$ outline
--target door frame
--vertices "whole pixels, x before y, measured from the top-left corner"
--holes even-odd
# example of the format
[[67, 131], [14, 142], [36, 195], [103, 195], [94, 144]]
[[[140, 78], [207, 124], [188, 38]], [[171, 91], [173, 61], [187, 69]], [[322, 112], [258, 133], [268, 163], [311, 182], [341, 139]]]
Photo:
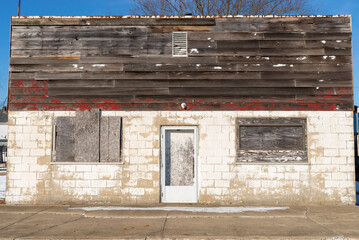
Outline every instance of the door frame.
[[166, 156], [165, 151], [166, 147], [165, 142], [166, 131], [171, 130], [175, 130], [179, 131], [184, 130], [192, 130], [194, 135], [194, 174], [195, 178], [194, 179], [194, 183], [196, 195], [195, 197], [196, 201], [192, 203], [198, 203], [199, 195], [199, 173], [198, 169], [199, 165], [198, 160], [199, 159], [198, 154], [198, 126], [161, 126], [160, 139], [160, 144], [161, 148], [160, 155], [160, 187], [161, 185], [160, 194], [160, 202], [163, 203], [167, 203], [164, 199], [166, 195], [165, 194], [166, 189], [165, 186], [165, 158]]

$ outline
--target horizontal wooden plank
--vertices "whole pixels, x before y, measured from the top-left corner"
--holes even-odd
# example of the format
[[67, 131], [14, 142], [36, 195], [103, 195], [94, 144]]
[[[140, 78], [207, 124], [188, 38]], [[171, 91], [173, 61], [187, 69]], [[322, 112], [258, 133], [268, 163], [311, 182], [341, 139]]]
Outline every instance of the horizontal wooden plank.
[[[83, 40], [65, 39], [53, 40], [35, 39], [17, 40], [13, 42], [12, 47], [13, 50], [25, 49], [28, 50], [88, 50], [107, 48], [105, 49], [114, 50], [114, 48], [135, 48], [148, 49], [164, 47], [170, 47], [172, 40], [171, 38], [164, 40], [155, 39], [149, 40], [147, 36], [135, 39], [131, 37], [126, 38], [108, 39], [93, 39]], [[225, 49], [276, 49], [308, 49], [327, 48], [342, 49], [351, 48], [351, 40], [278, 40], [209, 40], [191, 40], [187, 43], [189, 48], [205, 48], [218, 49], [218, 55], [222, 55], [220, 50]]]
[[168, 56], [172, 54], [171, 46], [160, 46], [157, 48], [150, 48], [142, 49], [137, 47], [127, 48], [126, 47], [109, 49], [105, 48], [94, 49], [76, 50], [78, 49], [72, 50], [64, 50], [58, 49], [60, 50], [52, 49], [48, 50], [34, 49], [11, 49], [11, 57], [41, 57], [56, 58], [60, 58], [64, 56], [68, 58], [69, 57], [79, 57], [82, 55], [114, 55], [123, 56], [156, 55], [166, 55]]
[[299, 24], [329, 24], [334, 26], [338, 25], [342, 25], [344, 23], [350, 23], [350, 17], [346, 16], [334, 17], [327, 16], [329, 17], [315, 17], [317, 16], [311, 17], [312, 16], [300, 17], [295, 16], [291, 17], [257, 17], [229, 18], [220, 18], [216, 19], [218, 24], [219, 23], [223, 24], [227, 22], [234, 24], [243, 23], [269, 23], [267, 24], [274, 23], [281, 23], [286, 24], [284, 23]]
[[[157, 87], [212, 87], [216, 88], [221, 87], [351, 87], [351, 80], [340, 79], [336, 80], [331, 79], [327, 80], [319, 79], [315, 80], [311, 79], [288, 79], [271, 80], [259, 79], [231, 79], [227, 80], [219, 79], [205, 79], [167, 80], [159, 80], [156, 79], [152, 80], [82, 80], [63, 80], [47, 81], [46, 85], [50, 88], [63, 87], [92, 87], [96, 88], [107, 87], [150, 87], [148, 88]], [[24, 84], [27, 81], [20, 81]], [[20, 84], [15, 82], [14, 84]], [[27, 84], [32, 86], [31, 84]]]
[[[257, 111], [269, 111], [273, 110], [280, 111], [353, 111], [353, 103], [344, 103], [338, 104], [334, 103], [330, 104], [326, 103], [299, 103], [295, 104], [281, 103], [283, 104], [275, 103], [251, 103], [233, 102], [231, 103], [187, 103], [187, 111], [242, 111], [246, 110]], [[9, 110], [12, 111], [82, 111], [92, 109], [97, 109], [99, 108], [103, 110], [114, 111], [160, 111], [185, 111], [180, 104], [170, 104], [166, 103], [162, 104], [140, 103], [124, 103], [120, 104], [108, 103], [102, 103], [88, 104], [84, 103], [62, 104], [37, 104], [15, 103], [10, 105]]]
[[[351, 55], [351, 48], [346, 48], [340, 49], [324, 47], [323, 48], [303, 49], [294, 49], [284, 48], [270, 49], [248, 48], [244, 49], [226, 48], [222, 49], [202, 48], [190, 49], [189, 56], [249, 56], [309, 56], [319, 56], [332, 55], [336, 56], [340, 55], [349, 56]], [[221, 50], [219, 55], [219, 50]]]
[[240, 40], [320, 40], [318, 41], [327, 40], [325, 41], [334, 40], [332, 41], [341, 40], [346, 40], [350, 41], [352, 37], [352, 33], [344, 33], [332, 31], [328, 32], [277, 32], [279, 33], [268, 32], [250, 31], [246, 32], [233, 30], [234, 31], [228, 31], [194, 32], [189, 32], [188, 37], [189, 41], [196, 40], [203, 41], [208, 40], [206, 41], [229, 40], [227, 41]]
[[159, 47], [171, 46], [171, 41], [148, 41], [146, 36], [138, 39], [126, 38], [119, 39], [115, 40], [97, 40], [77, 41], [73, 40], [57, 41], [46, 41], [42, 40], [38, 41], [16, 41], [12, 48], [14, 50], [22, 49], [31, 50], [31, 49], [38, 50], [89, 50], [104, 49], [108, 49], [113, 51], [118, 48], [138, 49], [139, 48], [144, 49], [161, 48]]
[[[139, 57], [151, 55], [157, 55], [169, 57], [172, 53], [171, 46], [163, 46], [158, 48], [145, 49], [133, 48], [101, 49], [79, 50], [52, 50], [30, 49], [13, 49], [11, 52], [11, 57], [19, 57], [23, 58], [27, 57], [44, 58], [61, 58], [79, 58], [83, 55], [87, 56], [102, 55], [116, 55], [119, 57], [131, 57], [129, 56]], [[301, 49], [288, 49], [290, 48], [283, 49], [279, 48], [275, 49], [223, 49], [219, 52], [217, 49], [205, 48], [195, 48], [189, 49], [189, 57], [193, 57], [195, 56], [199, 57], [230, 56], [269, 56], [267, 57], [276, 56], [326, 56], [330, 55], [335, 56], [351, 56], [352, 48], [346, 48], [340, 49], [323, 47], [325, 48]]]
[[76, 79], [70, 80], [10, 80], [10, 87], [14, 88], [33, 87], [47, 87], [51, 88], [78, 87], [98, 88], [99, 90], [104, 87], [142, 87], [140, 88], [149, 87], [147, 88], [156, 87], [216, 87], [214, 88], [221, 87], [352, 87], [352, 80], [339, 79], [335, 80], [331, 79], [326, 80], [322, 79], [280, 79], [276, 80], [256, 79], [231, 79], [227, 80], [219, 79], [195, 79], [175, 80], [177, 79], [165, 80], [156, 79], [154, 80], [90, 80]]
[[331, 80], [337, 80], [342, 79], [351, 80], [352, 78], [352, 73], [351, 71], [341, 72], [315, 72], [311, 73], [297, 72], [292, 72], [289, 74], [285, 74], [278, 72], [271, 72], [267, 71], [269, 72], [262, 72], [261, 75], [261, 79], [271, 79], [275, 80], [282, 79], [300, 79], [302, 80], [309, 79], [326, 80], [324, 81]]
[[215, 24], [214, 18], [135, 18], [117, 17], [113, 18], [107, 17], [97, 17], [75, 18], [60, 18], [53, 17], [49, 18], [12, 18], [10, 23], [14, 26], [41, 25], [78, 25], [89, 26], [89, 25], [102, 26], [154, 26], [158, 25], [162, 26], [170, 25], [189, 26], [211, 26]]
[[60, 96], [69, 96], [73, 95], [84, 96], [103, 96], [107, 95], [116, 96], [143, 95], [162, 95], [190, 97], [201, 96], [209, 96], [207, 95], [217, 96], [240, 95], [247, 96], [252, 95], [255, 99], [257, 95], [264, 96], [269, 96], [274, 94], [279, 95], [291, 95], [295, 94], [304, 95], [353, 95], [353, 90], [349, 87], [334, 87], [330, 88], [326, 87], [284, 87], [280, 88], [270, 87], [250, 87], [252, 88], [244, 87], [211, 87], [183, 87], [142, 88], [137, 88], [131, 87], [127, 88], [121, 87], [103, 87], [100, 92], [97, 88], [86, 87], [82, 88], [77, 87], [67, 88], [48, 88], [43, 87], [19, 88], [9, 88], [10, 95], [37, 95]]
[[104, 72], [119, 71], [123, 71], [123, 64], [105, 64], [101, 63], [95, 64], [89, 64], [78, 63], [74, 64], [48, 64], [26, 65], [10, 65], [10, 71], [13, 72], [41, 72], [39, 71], [46, 72], [50, 71], [55, 72], [81, 72], [85, 71], [94, 72]]
[[126, 40], [138, 40], [146, 37], [148, 41], [171, 41], [173, 31], [188, 31], [188, 41], [204, 41], [209, 43], [215, 41], [247, 41], [254, 40], [277, 41], [296, 41], [300, 40], [307, 41], [335, 41], [339, 40], [344, 41], [351, 41], [352, 36], [351, 33], [327, 32], [314, 32], [316, 33], [302, 32], [274, 33], [231, 31], [199, 31], [197, 30], [189, 31], [185, 28], [177, 28], [167, 32], [151, 32], [151, 28], [141, 27], [142, 26], [115, 28], [116, 27], [106, 28], [103, 27], [99, 28], [93, 26], [89, 28], [74, 26], [66, 30], [66, 26], [57, 27], [57, 29], [47, 29], [49, 28], [30, 26], [31, 29], [27, 29], [16, 27], [12, 28], [12, 42], [25, 41], [65, 41], [69, 42], [74, 41], [86, 41], [90, 40], [103, 41], [113, 41], [121, 39]]
[[10, 65], [25, 64], [77, 64], [81, 63], [85, 64], [89, 63], [96, 64], [115, 64], [130, 63], [135, 64], [141, 63], [168, 64], [175, 63], [179, 64], [188, 63], [205, 63], [203, 64], [213, 63], [213, 64], [217, 62], [217, 56], [209, 57], [197, 57], [175, 58], [171, 56], [143, 56], [139, 57], [125, 56], [116, 56], [108, 55], [110, 56], [97, 55], [89, 56], [81, 55], [81, 57], [76, 59], [66, 58], [62, 59], [56, 58], [48, 58], [20, 57], [14, 57], [10, 58]]
[[181, 72], [207, 72], [211, 71], [218, 72], [226, 72], [230, 71], [237, 72], [252, 72], [252, 71], [256, 72], [261, 71], [261, 72], [272, 71], [270, 72], [282, 71], [289, 75], [291, 74], [291, 71], [298, 72], [311, 72], [315, 71], [324, 72], [344, 72], [352, 70], [352, 65], [343, 63], [323, 64], [274, 64], [269, 61], [265, 61], [264, 63], [256, 64], [247, 64], [243, 63], [239, 64], [233, 63], [204, 64], [143, 64], [139, 65], [129, 64], [124, 64], [123, 70], [127, 72], [151, 72], [155, 71], [162, 72], [160, 71]]
[[188, 72], [147, 72], [144, 75], [143, 72], [114, 72], [110, 73], [82, 72], [68, 72], [60, 74], [56, 72], [38, 72], [34, 73], [28, 72], [23, 72], [19, 73], [13, 72], [10, 75], [10, 79], [19, 80], [56, 80], [93, 79], [97, 80], [114, 79], [138, 79], [166, 79], [164, 80], [173, 79], [181, 80], [190, 79], [235, 79], [233, 80], [242, 79], [248, 79], [277, 80], [281, 79], [292, 80], [302, 79], [327, 80], [352, 80], [352, 71], [338, 72], [291, 72], [287, 74], [283, 74], [282, 72], [267, 71], [265, 72], [193, 72], [189, 74]]
[[254, 87], [250, 88], [244, 87], [234, 87], [230, 88], [226, 87], [211, 88], [207, 87], [203, 87], [199, 88], [193, 87], [145, 88], [101, 88], [101, 91], [95, 88], [76, 88], [10, 88], [10, 95], [38, 95], [61, 96], [73, 95], [84, 96], [101, 96], [108, 95], [117, 96], [140, 95], [160, 95], [181, 96], [185, 97], [190, 96], [206, 96], [210, 95], [215, 96], [238, 95], [248, 96], [251, 95], [255, 98], [257, 95], [269, 96], [274, 94], [279, 95], [291, 95], [295, 94], [304, 95], [352, 95], [354, 91], [350, 88], [340, 87], [331, 88], [319, 87], [321, 88], [311, 87], [297, 87], [293, 88], [287, 87], [278, 88], [270, 87]]
[[60, 35], [73, 34], [67, 37], [79, 36], [83, 35], [75, 35], [83, 33], [91, 37], [95, 37], [99, 36], [104, 37], [102, 34], [110, 33], [115, 35], [111, 36], [142, 36], [146, 34], [148, 27], [144, 25], [128, 26], [93, 26], [71, 25], [47, 26], [38, 25], [34, 25], [22, 26], [12, 25], [12, 37], [28, 37], [32, 38], [41, 37], [45, 37], [50, 36], [51, 32], [53, 35], [52, 39], [56, 38]]
[[9, 95], [12, 96], [20, 95], [23, 96], [32, 96], [36, 95], [41, 96], [46, 96], [48, 93], [48, 89], [43, 87], [30, 87], [28, 88], [9, 88]]
[[259, 64], [269, 62], [276, 64], [280, 63], [284, 64], [297, 63], [315, 63], [319, 64], [332, 63], [351, 63], [351, 56], [270, 56], [272, 57], [264, 56], [214, 56], [210, 57], [194, 56], [183, 58], [175, 58], [171, 56], [154, 56], [132, 57], [128, 57], [124, 56], [122, 57], [110, 56], [106, 57], [102, 56], [81, 56], [81, 58], [74, 59], [42, 58], [36, 58], [30, 57], [20, 58], [14, 57], [10, 58], [10, 65], [23, 65], [27, 64], [31, 65], [44, 64], [77, 64], [81, 63], [85, 64], [89, 63], [96, 64], [115, 64], [130, 63], [134, 64], [137, 63], [168, 64], [182, 64], [184, 63], [193, 64], [224, 63], [234, 63]]
[[100, 103], [175, 103], [179, 104], [184, 102], [197, 103], [221, 103], [242, 102], [248, 103], [256, 101], [258, 103], [332, 103], [351, 103], [353, 96], [351, 95], [292, 95], [278, 96], [274, 95], [268, 96], [257, 96], [255, 101], [252, 96], [247, 96], [239, 95], [215, 97], [211, 96], [191, 97], [192, 98], [185, 97], [163, 96], [133, 96], [135, 95], [127, 96], [99, 96], [95, 97], [91, 96], [61, 96], [51, 97], [46, 95], [26, 96], [21, 96], [12, 96], [8, 99], [10, 104], [17, 103], [27, 103], [31, 104], [38, 103], [44, 103], [53, 104], [64, 103], [68, 104], [75, 103], [90, 103], [88, 104]]
[[[143, 88], [137, 87], [139, 88], [101, 88], [101, 92], [96, 88], [49, 88], [48, 91], [48, 95], [53, 97], [54, 96], [79, 95], [77, 96], [101, 96], [108, 95], [117, 96], [140, 95], [169, 95], [169, 88]], [[16, 89], [17, 91], [21, 92], [20, 89]]]
[[145, 74], [142, 72], [123, 72], [101, 73], [92, 72], [74, 73], [66, 73], [60, 74], [56, 73], [45, 73], [37, 72], [34, 77], [31, 77], [31, 72], [27, 75], [23, 73], [11, 73], [11, 79], [36, 79], [40, 80], [73, 79], [260, 79], [262, 72], [201, 72], [188, 74], [187, 72], [149, 72]]
[[[309, 17], [277, 18], [208, 18], [199, 19], [185, 18], [181, 19], [165, 18], [112, 18], [105, 19], [96, 17], [71, 19], [53, 18], [42, 18], [19, 21], [30, 25], [23, 25], [18, 22], [12, 25], [12, 36], [10, 66], [9, 99], [10, 109], [35, 110], [80, 110], [98, 108], [113, 110], [181, 110], [180, 105], [183, 101], [190, 104], [188, 110], [325, 110], [336, 111], [352, 109], [353, 101], [350, 17], [330, 18]], [[181, 58], [172, 57], [172, 31], [184, 31], [188, 33], [188, 48], [189, 56]]]
[[311, 64], [340, 63], [352, 64], [351, 56], [328, 56], [323, 56], [270, 56], [272, 57], [266, 56], [218, 56], [218, 63], [224, 62], [229, 63], [234, 62], [238, 63], [255, 64], [259, 64], [269, 62], [275, 64], [285, 64], [306, 63]]
[[[221, 40], [216, 42], [215, 40], [216, 46], [211, 46], [211, 48], [217, 47], [217, 49], [245, 49], [249, 48], [270, 49], [274, 49], [278, 48], [283, 49], [313, 49], [325, 47], [328, 48], [351, 48], [351, 42], [347, 40], [316, 40], [317, 41], [311, 40], [253, 40], [242, 41], [236, 40]], [[190, 40], [189, 45], [191, 49], [191, 42]], [[202, 47], [203, 49], [203, 44]]]
[[350, 22], [345, 23], [345, 22], [340, 23], [330, 22], [329, 23], [322, 19], [322, 22], [314, 23], [313, 19], [298, 19], [297, 21], [283, 20], [277, 20], [269, 21], [265, 19], [262, 19], [255, 21], [238, 19], [235, 18], [231, 19], [216, 19], [216, 25], [213, 30], [232, 31], [254, 31], [277, 32], [320, 32], [336, 30], [342, 32], [351, 32]]
[[291, 95], [295, 94], [306, 95], [343, 95], [354, 94], [351, 88], [298, 88], [273, 88], [269, 87], [263, 88], [258, 87], [258, 88], [205, 88], [205, 87], [200, 89], [196, 88], [183, 87], [181, 88], [169, 88], [169, 94], [173, 96], [197, 96], [208, 95], [217, 96], [236, 95], [234, 94], [247, 96], [249, 95], [254, 97], [258, 95], [264, 96], [267, 95], [271, 95], [274, 93], [277, 95]]

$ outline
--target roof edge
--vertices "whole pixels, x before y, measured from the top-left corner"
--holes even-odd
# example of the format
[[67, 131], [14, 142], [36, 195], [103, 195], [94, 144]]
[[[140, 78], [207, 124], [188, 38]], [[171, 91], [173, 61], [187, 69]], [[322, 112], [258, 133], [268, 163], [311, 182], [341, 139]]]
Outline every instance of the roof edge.
[[194, 19], [203, 18], [259, 18], [334, 18], [351, 17], [351, 15], [219, 15], [197, 16], [138, 16], [127, 15], [123, 16], [12, 16], [11, 19], [50, 19], [54, 18], [61, 19], [169, 19], [167, 18], [174, 19], [189, 19], [196, 18]]

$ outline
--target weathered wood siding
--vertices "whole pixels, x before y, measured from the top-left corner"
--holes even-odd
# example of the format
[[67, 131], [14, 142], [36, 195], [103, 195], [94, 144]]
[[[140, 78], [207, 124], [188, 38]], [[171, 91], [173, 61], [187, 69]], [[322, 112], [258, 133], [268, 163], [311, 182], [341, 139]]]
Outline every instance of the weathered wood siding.
[[[182, 110], [181, 103], [185, 102], [189, 110], [352, 110], [353, 106], [351, 29], [349, 16], [337, 17], [269, 17], [203, 18], [63, 18], [12, 18], [9, 96], [9, 110], [85, 110], [95, 108], [106, 110]], [[172, 57], [171, 48], [171, 35], [173, 31], [188, 31], [188, 57]]]

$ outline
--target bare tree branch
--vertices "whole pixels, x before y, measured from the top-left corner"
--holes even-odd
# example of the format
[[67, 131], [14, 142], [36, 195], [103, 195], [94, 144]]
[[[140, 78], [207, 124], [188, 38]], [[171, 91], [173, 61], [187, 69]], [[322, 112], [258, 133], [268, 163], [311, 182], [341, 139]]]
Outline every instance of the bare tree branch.
[[133, 4], [133, 8], [131, 10], [131, 14], [142, 15], [184, 15], [187, 13], [191, 13], [195, 15], [269, 15], [292, 14], [312, 14], [314, 11], [313, 7], [308, 0], [132, 0]]

